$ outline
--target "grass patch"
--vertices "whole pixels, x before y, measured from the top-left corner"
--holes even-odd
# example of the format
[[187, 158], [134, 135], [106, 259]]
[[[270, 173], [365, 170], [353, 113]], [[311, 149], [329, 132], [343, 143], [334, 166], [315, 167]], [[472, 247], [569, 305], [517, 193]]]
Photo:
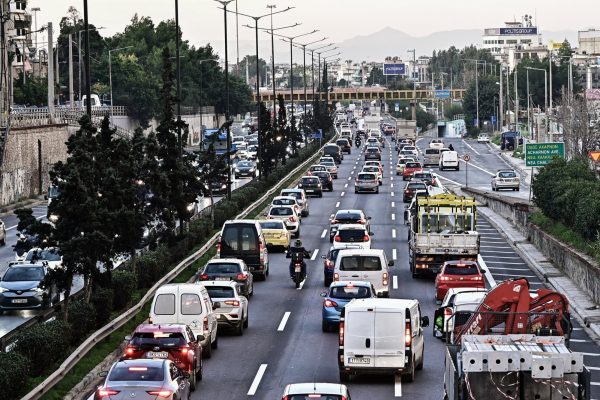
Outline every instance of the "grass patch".
[[495, 135], [493, 135], [491, 139], [491, 142], [499, 146], [501, 145], [501, 135], [497, 134]]
[[594, 250], [594, 248], [590, 242], [586, 240], [576, 232], [559, 222], [555, 221], [544, 215], [543, 215], [541, 211], [536, 211], [531, 215], [530, 220], [532, 223], [538, 226], [545, 232], [551, 235], [557, 239], [594, 258], [598, 261], [600, 257], [600, 253]]

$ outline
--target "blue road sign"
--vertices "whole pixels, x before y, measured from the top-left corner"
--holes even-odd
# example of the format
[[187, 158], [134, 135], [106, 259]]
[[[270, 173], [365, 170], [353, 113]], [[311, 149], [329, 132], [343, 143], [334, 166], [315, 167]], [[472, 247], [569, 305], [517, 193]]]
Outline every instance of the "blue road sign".
[[497, 120], [496, 116], [492, 115], [490, 119], [491, 119], [491, 122], [493, 125], [496, 124]]
[[318, 132], [311, 133], [307, 135], [309, 138], [316, 139], [322, 139], [322, 129], [319, 129]]
[[383, 72], [384, 75], [405, 75], [406, 73], [406, 65], [403, 63], [384, 63], [383, 66], [384, 67]]
[[434, 97], [437, 99], [445, 99], [450, 98], [451, 95], [450, 90], [435, 90], [434, 93]]

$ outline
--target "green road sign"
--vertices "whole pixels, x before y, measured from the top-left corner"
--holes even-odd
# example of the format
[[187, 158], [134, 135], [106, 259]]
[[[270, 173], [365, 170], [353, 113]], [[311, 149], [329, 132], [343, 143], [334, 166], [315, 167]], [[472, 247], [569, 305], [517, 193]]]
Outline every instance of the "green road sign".
[[564, 158], [564, 142], [555, 142], [553, 143], [525, 143], [525, 162], [527, 167], [541, 167], [547, 164], [555, 157]]

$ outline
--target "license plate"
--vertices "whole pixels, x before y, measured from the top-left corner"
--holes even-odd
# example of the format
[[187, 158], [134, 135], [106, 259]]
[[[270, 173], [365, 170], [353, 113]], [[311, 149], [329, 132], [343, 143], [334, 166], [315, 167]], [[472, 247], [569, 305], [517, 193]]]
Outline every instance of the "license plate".
[[231, 279], [228, 277], [215, 277], [215, 280], [220, 281], [227, 281]]
[[311, 193], [315, 190], [311, 189], [306, 189], [305, 191], [308, 193]]
[[348, 362], [350, 364], [370, 364], [370, 358], [360, 357], [349, 357]]
[[295, 272], [301, 272], [301, 268], [300, 266], [296, 266], [294, 269]]
[[147, 352], [146, 355], [147, 358], [168, 358], [168, 353], [166, 352]]
[[26, 299], [12, 299], [12, 303], [21, 304], [26, 303], [29, 301]]

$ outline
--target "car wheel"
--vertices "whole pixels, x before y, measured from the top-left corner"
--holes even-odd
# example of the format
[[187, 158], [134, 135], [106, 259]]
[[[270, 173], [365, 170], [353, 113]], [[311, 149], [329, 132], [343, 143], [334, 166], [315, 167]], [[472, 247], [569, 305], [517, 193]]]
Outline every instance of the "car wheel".
[[246, 317], [243, 323], [243, 328], [246, 329], [248, 328], [249, 322], [249, 317], [247, 314]]
[[520, 191], [520, 188], [518, 187], [514, 190], [519, 191]]
[[354, 192], [356, 194], [358, 194], [359, 192], [356, 188]]
[[238, 336], [242, 336], [243, 334], [243, 316], [242, 314], [242, 319], [236, 327], [235, 330], [235, 335]]
[[212, 349], [217, 349], [218, 347], [218, 342], [219, 338], [218, 334], [217, 334], [214, 341], [211, 345]]
[[201, 359], [200, 362], [200, 368], [197, 369], [195, 373], [197, 381], [202, 381], [203, 377], [203, 367]]
[[192, 372], [188, 378], [190, 386], [190, 391], [192, 391], [192, 392], [196, 390], [197, 377], [195, 373]]
[[322, 198], [323, 197], [323, 193], [321, 191], [318, 195], [319, 198]]
[[212, 345], [213, 344], [209, 343], [204, 347], [203, 346], [203, 350], [202, 354], [203, 358], [208, 359], [210, 359], [212, 356]]
[[329, 332], [330, 330], [330, 325], [324, 320], [322, 320], [322, 332]]
[[403, 374], [402, 377], [402, 381], [409, 383], [411, 383], [415, 381], [415, 361], [413, 356], [413, 358], [410, 367], [407, 373]]
[[418, 365], [416, 367], [417, 370], [422, 370], [424, 365], [424, 355], [425, 353], [423, 348], [423, 351], [421, 355], [421, 358]]
[[377, 186], [375, 193], [376, 194], [380, 193], [379, 192], [379, 188]]
[[350, 374], [347, 373], [343, 371], [340, 371], [339, 374], [340, 382], [346, 383], [350, 381]]
[[300, 228], [298, 228], [298, 229], [294, 235], [295, 238], [299, 238], [300, 236]]
[[253, 283], [250, 287], [248, 294], [248, 297], [252, 297], [254, 292], [254, 290]]

